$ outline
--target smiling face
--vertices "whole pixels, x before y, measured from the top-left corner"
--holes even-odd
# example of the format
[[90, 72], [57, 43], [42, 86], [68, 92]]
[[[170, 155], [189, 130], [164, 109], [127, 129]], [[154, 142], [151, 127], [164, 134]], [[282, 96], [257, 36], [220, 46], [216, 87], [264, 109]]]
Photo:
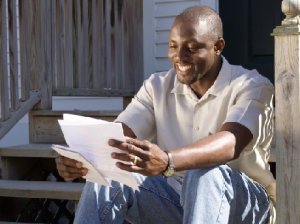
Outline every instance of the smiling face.
[[172, 62], [177, 75], [177, 79], [184, 84], [191, 85], [198, 81], [205, 79], [214, 81], [216, 78], [219, 71], [221, 62], [220, 58], [221, 52], [224, 46], [224, 42], [223, 38], [212, 34], [211, 24], [208, 24], [207, 20], [190, 20], [180, 16], [175, 19], [170, 32], [168, 56], [171, 61]]

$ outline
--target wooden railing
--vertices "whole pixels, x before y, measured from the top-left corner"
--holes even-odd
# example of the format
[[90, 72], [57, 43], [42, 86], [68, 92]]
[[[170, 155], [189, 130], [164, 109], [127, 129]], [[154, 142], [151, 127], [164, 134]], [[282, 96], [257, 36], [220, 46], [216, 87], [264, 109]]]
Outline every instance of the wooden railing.
[[25, 114], [38, 102], [34, 109], [52, 110], [52, 95], [75, 96], [132, 96], [140, 85], [143, 79], [142, 22], [142, 0], [26, 0], [0, 0], [1, 39], [0, 44], [1, 59], [0, 64], [0, 138]]
[[57, 24], [52, 27], [52, 56], [54, 61], [53, 66], [53, 95], [84, 95], [104, 96], [117, 95], [121, 96], [128, 95], [132, 95], [140, 85], [143, 78], [142, 21], [142, 0], [57, 0], [51, 1], [50, 10], [44, 12], [51, 20], [51, 24]]
[[0, 30], [1, 34], [0, 45], [0, 58], [1, 56], [0, 65], [0, 139], [14, 126], [16, 122], [24, 116], [40, 99], [40, 95], [38, 90], [32, 91], [30, 90], [29, 73], [26, 69], [26, 56], [22, 53], [26, 43], [21, 44], [20, 35], [20, 23], [19, 4], [19, 0], [2, 0], [0, 3]]

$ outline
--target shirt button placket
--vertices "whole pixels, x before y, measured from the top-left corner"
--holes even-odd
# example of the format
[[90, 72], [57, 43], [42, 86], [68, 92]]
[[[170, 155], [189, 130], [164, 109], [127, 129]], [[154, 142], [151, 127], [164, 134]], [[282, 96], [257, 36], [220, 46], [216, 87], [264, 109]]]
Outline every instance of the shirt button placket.
[[194, 109], [193, 124], [193, 141], [195, 141], [199, 139], [199, 132], [200, 128], [199, 124], [200, 126], [199, 121], [199, 108], [200, 104], [195, 104]]

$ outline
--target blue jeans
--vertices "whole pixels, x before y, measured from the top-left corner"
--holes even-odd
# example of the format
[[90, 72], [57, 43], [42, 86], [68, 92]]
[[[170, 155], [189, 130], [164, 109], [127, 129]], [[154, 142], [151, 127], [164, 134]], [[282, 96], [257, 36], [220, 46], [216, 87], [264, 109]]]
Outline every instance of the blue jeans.
[[268, 223], [270, 202], [265, 191], [260, 185], [249, 178], [244, 174], [225, 165], [218, 166], [188, 171], [184, 179], [182, 195], [178, 195], [162, 176], [146, 177], [136, 174], [141, 184], [138, 191], [133, 191], [131, 188], [113, 181], [112, 187], [104, 187], [93, 183], [87, 182], [83, 191], [76, 214], [74, 223], [83, 224], [103, 223], [104, 224], [121, 224], [125, 223], [142, 224], [205, 224], [237, 224], [241, 223], [250, 224], [259, 224]]

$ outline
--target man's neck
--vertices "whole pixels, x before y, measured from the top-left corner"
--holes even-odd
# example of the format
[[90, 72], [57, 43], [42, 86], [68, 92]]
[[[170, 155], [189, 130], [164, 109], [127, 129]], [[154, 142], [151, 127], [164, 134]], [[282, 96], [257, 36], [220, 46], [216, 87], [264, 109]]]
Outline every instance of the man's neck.
[[190, 85], [191, 88], [197, 97], [200, 99], [214, 83], [217, 78], [222, 66], [222, 58], [220, 57], [214, 70], [213, 68], [209, 75], [208, 74], [204, 76], [199, 80]]

